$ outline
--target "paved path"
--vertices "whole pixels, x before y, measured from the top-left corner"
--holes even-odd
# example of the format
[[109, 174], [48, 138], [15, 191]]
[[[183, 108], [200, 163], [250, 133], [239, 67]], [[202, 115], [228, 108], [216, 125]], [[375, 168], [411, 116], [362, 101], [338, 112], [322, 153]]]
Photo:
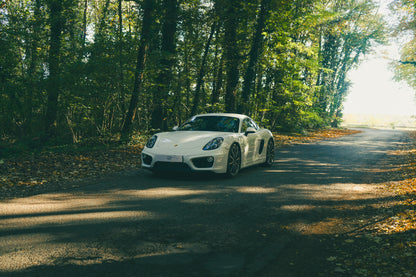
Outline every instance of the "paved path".
[[374, 183], [379, 182], [376, 168], [404, 139], [405, 133], [398, 131], [364, 130], [358, 134], [331, 140], [282, 148], [276, 154], [276, 160], [272, 168], [255, 167], [244, 170], [234, 179], [227, 179], [220, 176], [158, 177], [140, 169], [121, 176], [109, 178], [74, 190], [0, 201], [0, 276], [226, 276], [325, 276], [329, 246], [322, 242], [322, 236], [343, 231], [339, 223], [320, 234], [320, 223], [348, 216], [333, 208], [342, 205], [356, 206], [384, 201], [385, 196]]

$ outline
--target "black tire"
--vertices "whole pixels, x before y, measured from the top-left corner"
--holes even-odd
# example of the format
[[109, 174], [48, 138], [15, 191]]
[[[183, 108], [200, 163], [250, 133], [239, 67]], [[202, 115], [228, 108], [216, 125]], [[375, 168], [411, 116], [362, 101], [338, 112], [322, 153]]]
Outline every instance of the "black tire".
[[237, 175], [239, 173], [241, 165], [241, 154], [240, 147], [235, 142], [230, 148], [228, 156], [227, 165], [227, 170], [226, 175], [229, 177], [233, 177]]
[[271, 167], [273, 165], [274, 157], [274, 150], [275, 152], [274, 142], [273, 138], [270, 138], [267, 145], [266, 154], [266, 160], [263, 164], [263, 166], [267, 167]]

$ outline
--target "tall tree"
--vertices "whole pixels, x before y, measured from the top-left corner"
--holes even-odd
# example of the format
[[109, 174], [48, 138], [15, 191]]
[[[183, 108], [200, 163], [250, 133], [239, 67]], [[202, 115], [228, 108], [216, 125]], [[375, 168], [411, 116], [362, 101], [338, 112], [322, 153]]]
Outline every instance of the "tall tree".
[[224, 10], [222, 15], [224, 22], [224, 40], [223, 44], [224, 50], [224, 59], [226, 75], [225, 102], [225, 112], [236, 112], [236, 101], [239, 78], [240, 52], [237, 41], [238, 18], [239, 10], [239, 1], [227, 0], [223, 5]]
[[38, 77], [40, 65], [39, 58], [40, 53], [38, 49], [41, 43], [42, 26], [44, 25], [41, 9], [42, 5], [41, 0], [35, 0], [33, 10], [33, 20], [31, 25], [31, 29], [33, 30], [31, 38], [28, 43], [28, 51], [27, 55], [29, 60], [29, 65], [27, 69], [26, 91], [26, 95], [24, 101], [24, 105], [25, 109], [24, 113], [26, 118], [24, 128], [26, 133], [31, 134], [31, 130], [33, 127], [34, 118], [33, 114], [34, 100], [36, 96], [39, 89], [39, 81]]
[[82, 25], [81, 44], [81, 48], [79, 58], [82, 59], [84, 55], [86, 43], [87, 33], [87, 20], [88, 4], [88, 0], [84, 0], [83, 14]]
[[[339, 119], [342, 112], [342, 104], [349, 87], [347, 73], [373, 45], [383, 31], [370, 0], [295, 0], [291, 1], [273, 0], [158, 0], [127, 1], [117, 0], [90, 1], [86, 0], [17, 0], [4, 2], [0, 9], [0, 67], [0, 116], [1, 132], [7, 136], [32, 136], [40, 129], [63, 138], [73, 137], [73, 141], [96, 136], [107, 137], [118, 131], [122, 132], [122, 137], [128, 139], [134, 130], [166, 129], [169, 124], [183, 122], [190, 114], [208, 111], [219, 112], [242, 112], [250, 114], [266, 126], [273, 129], [298, 130], [323, 126]], [[400, 28], [408, 32], [414, 30], [414, 7], [411, 1], [396, 0], [399, 10], [407, 12]], [[406, 56], [402, 56], [402, 65], [412, 66], [401, 71], [401, 75], [414, 78], [414, 43], [406, 46]]]
[[249, 103], [255, 78], [255, 69], [257, 65], [262, 48], [262, 42], [263, 30], [264, 30], [268, 12], [269, 12], [270, 0], [262, 0], [260, 6], [260, 10], [257, 21], [255, 32], [252, 39], [251, 49], [250, 49], [248, 65], [245, 72], [242, 93], [241, 101], [239, 109], [240, 113], [249, 113], [250, 109]]
[[202, 60], [197, 79], [194, 94], [194, 99], [192, 108], [191, 113], [193, 115], [199, 113], [200, 97], [200, 93], [201, 87], [203, 83], [203, 79], [205, 75], [206, 70], [207, 56], [208, 58], [209, 49], [211, 44], [212, 38], [216, 29], [216, 25], [217, 23], [215, 20], [213, 24], [212, 24], [210, 33], [208, 39], [206, 43]]
[[[123, 15], [122, 0], [118, 0], [118, 14], [119, 24], [118, 29], [119, 27], [118, 34], [118, 65], [119, 76], [118, 85], [119, 93], [119, 97], [121, 104], [123, 104], [122, 97], [123, 99], [124, 93], [124, 72], [123, 41]], [[122, 108], [122, 111], [124, 111], [124, 108]]]
[[143, 74], [145, 66], [147, 52], [149, 44], [151, 33], [151, 26], [153, 17], [154, 7], [154, 0], [145, 0], [143, 3], [143, 16], [142, 23], [141, 36], [140, 43], [138, 51], [136, 67], [134, 76], [134, 84], [129, 106], [124, 122], [124, 125], [122, 131], [123, 139], [127, 139], [130, 137], [132, 129], [132, 125], [139, 98], [141, 87], [143, 80]]
[[63, 1], [57, 0], [49, 0], [47, 1], [49, 12], [50, 35], [49, 42], [49, 52], [48, 65], [49, 73], [47, 91], [48, 95], [47, 102], [47, 107], [45, 121], [45, 129], [48, 135], [54, 135], [56, 131], [58, 108], [58, 99], [61, 89], [60, 77], [61, 73], [60, 68], [61, 42], [61, 37], [64, 23], [63, 10]]
[[358, 64], [361, 56], [367, 53], [374, 43], [380, 43], [384, 42], [385, 27], [380, 15], [377, 15], [375, 7], [371, 1], [352, 1], [348, 2], [340, 1], [333, 1], [330, 6], [333, 16], [326, 23], [321, 36], [321, 45], [320, 50], [321, 64], [321, 68], [317, 84], [320, 89], [318, 90], [315, 104], [319, 111], [319, 115], [333, 125], [337, 125], [340, 119], [342, 108], [342, 103], [348, 90], [349, 82], [346, 76], [353, 66]]
[[406, 42], [401, 45], [400, 54], [400, 60], [392, 63], [394, 68], [395, 78], [398, 81], [404, 81], [411, 87], [416, 90], [416, 6], [414, 1], [404, 0], [399, 0], [391, 2], [390, 6], [398, 20], [396, 21], [397, 23], [393, 28], [393, 34], [398, 37], [405, 35]]
[[153, 93], [152, 128], [156, 129], [167, 130], [167, 103], [169, 95], [170, 87], [173, 78], [172, 69], [175, 63], [176, 35], [176, 31], [178, 12], [178, 5], [177, 0], [163, 0], [164, 14], [164, 20], [162, 28], [162, 36], [160, 52], [161, 53], [160, 64], [160, 68]]

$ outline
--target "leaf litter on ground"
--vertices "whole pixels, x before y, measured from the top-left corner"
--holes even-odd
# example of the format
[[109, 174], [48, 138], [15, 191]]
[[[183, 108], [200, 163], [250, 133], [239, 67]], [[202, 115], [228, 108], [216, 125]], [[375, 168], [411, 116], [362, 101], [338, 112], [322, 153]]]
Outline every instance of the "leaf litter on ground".
[[[332, 241], [332, 252], [328, 259], [333, 265], [332, 273], [338, 276], [390, 276], [405, 277], [416, 276], [416, 145], [416, 132], [409, 132], [409, 139], [407, 143], [403, 144], [399, 150], [388, 153], [390, 170], [384, 170], [386, 181], [379, 185], [392, 195], [379, 205], [371, 204], [362, 209], [368, 211], [367, 216], [364, 212], [354, 217], [341, 219], [339, 224], [350, 224], [355, 221], [360, 228], [330, 237]], [[342, 267], [342, 274], [334, 269]]]

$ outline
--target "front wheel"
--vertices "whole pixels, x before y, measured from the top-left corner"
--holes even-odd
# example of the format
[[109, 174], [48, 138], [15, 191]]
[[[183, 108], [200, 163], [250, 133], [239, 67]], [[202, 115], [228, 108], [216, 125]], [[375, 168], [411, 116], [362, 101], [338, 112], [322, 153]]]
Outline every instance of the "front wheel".
[[228, 156], [227, 166], [227, 170], [226, 175], [229, 177], [233, 177], [237, 175], [240, 169], [241, 163], [241, 152], [239, 147], [237, 144], [233, 144], [230, 148]]
[[274, 159], [274, 151], [275, 151], [273, 138], [270, 138], [267, 145], [266, 156], [266, 160], [263, 165], [267, 167], [271, 167], [273, 163]]

